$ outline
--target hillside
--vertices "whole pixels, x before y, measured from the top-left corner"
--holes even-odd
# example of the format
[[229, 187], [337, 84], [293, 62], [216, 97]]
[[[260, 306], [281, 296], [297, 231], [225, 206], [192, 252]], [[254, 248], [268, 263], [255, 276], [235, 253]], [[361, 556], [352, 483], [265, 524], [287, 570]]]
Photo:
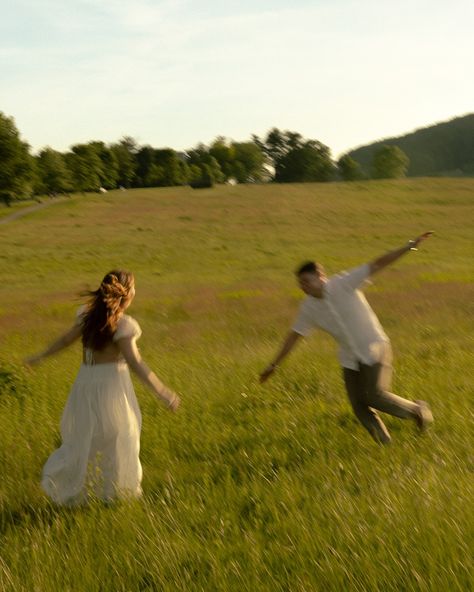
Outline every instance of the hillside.
[[460, 117], [428, 127], [422, 128], [400, 137], [387, 138], [351, 151], [349, 155], [360, 164], [364, 172], [370, 176], [371, 165], [374, 152], [381, 146], [387, 144], [397, 146], [405, 152], [410, 159], [410, 163], [407, 175], [412, 177], [421, 176], [474, 176], [474, 114]]

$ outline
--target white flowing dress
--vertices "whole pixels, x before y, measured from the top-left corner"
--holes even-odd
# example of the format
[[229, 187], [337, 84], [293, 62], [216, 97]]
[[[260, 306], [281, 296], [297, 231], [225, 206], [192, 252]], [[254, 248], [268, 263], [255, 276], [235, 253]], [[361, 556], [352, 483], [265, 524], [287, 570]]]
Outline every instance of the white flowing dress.
[[[84, 502], [90, 491], [101, 499], [110, 500], [116, 497], [137, 497], [141, 495], [142, 466], [139, 459], [141, 420], [141, 415], [131, 379], [128, 366], [124, 361], [94, 364], [91, 350], [86, 350], [86, 363], [82, 364], [68, 398], [61, 420], [62, 445], [48, 459], [43, 469], [42, 486], [47, 495], [56, 503], [68, 505]], [[119, 320], [113, 341], [126, 337], [138, 338], [142, 334], [139, 325], [131, 316], [123, 315]]]

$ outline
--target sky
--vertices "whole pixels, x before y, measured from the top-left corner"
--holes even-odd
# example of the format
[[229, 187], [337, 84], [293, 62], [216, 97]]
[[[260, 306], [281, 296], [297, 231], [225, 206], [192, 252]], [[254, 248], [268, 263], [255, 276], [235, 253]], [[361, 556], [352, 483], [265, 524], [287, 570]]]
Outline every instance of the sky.
[[72, 144], [94, 140], [115, 142], [125, 135], [133, 136], [139, 143], [182, 150], [221, 136], [244, 142], [254, 133], [261, 136], [273, 127], [295, 131], [330, 146], [334, 158], [355, 147], [474, 112], [474, 2], [467, 0], [233, 0], [0, 0], [0, 111], [14, 119], [23, 139], [37, 152], [46, 145], [65, 152]]

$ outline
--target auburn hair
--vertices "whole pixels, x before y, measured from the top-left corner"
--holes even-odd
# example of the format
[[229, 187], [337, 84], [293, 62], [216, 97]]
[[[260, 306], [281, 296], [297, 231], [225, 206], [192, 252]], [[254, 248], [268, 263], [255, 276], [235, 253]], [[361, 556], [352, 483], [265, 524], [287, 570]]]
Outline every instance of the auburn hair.
[[124, 270], [113, 270], [105, 275], [98, 289], [94, 291], [86, 291], [82, 295], [88, 297], [85, 313], [82, 318], [82, 342], [85, 347], [95, 350], [101, 350], [111, 341], [116, 330], [119, 318], [125, 307], [134, 283], [134, 277], [132, 273]]

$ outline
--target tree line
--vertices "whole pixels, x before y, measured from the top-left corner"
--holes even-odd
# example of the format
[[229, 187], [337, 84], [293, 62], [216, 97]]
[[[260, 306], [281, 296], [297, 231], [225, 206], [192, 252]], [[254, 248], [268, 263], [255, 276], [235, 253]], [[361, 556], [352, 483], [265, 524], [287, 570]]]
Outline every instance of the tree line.
[[[189, 185], [194, 188], [211, 187], [216, 183], [309, 182], [327, 182], [335, 180], [357, 180], [369, 177], [349, 154], [334, 162], [328, 147], [319, 141], [304, 138], [300, 133], [273, 128], [262, 138], [255, 135], [247, 142], [236, 142], [220, 136], [209, 145], [200, 144], [182, 153], [171, 148], [155, 148], [149, 145], [141, 146], [132, 137], [123, 137], [119, 142], [108, 144], [98, 140], [74, 145], [65, 153], [46, 147], [33, 156], [28, 144], [22, 140], [13, 119], [0, 112], [0, 199], [9, 204], [13, 199], [30, 197], [34, 195], [53, 195], [80, 192], [102, 191], [119, 188], [156, 187]], [[373, 176], [378, 178], [404, 176], [408, 165], [407, 156], [396, 147], [383, 146], [374, 157]]]
[[384, 145], [396, 146], [408, 156], [409, 162], [406, 173], [408, 177], [425, 176], [474, 176], [474, 115], [473, 113], [418, 130], [400, 137], [389, 138], [357, 149], [349, 152], [349, 156], [358, 163], [364, 174], [371, 174], [374, 156]]

